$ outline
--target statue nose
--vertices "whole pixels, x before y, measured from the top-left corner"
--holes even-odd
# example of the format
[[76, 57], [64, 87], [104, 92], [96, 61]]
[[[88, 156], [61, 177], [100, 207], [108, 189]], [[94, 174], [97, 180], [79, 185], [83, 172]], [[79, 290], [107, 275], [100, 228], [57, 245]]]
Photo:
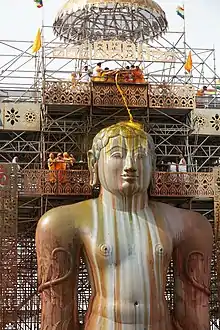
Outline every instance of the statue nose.
[[134, 159], [134, 158], [129, 156], [129, 157], [126, 158], [126, 162], [124, 167], [124, 171], [127, 173], [128, 172], [136, 172], [137, 170], [136, 165]]

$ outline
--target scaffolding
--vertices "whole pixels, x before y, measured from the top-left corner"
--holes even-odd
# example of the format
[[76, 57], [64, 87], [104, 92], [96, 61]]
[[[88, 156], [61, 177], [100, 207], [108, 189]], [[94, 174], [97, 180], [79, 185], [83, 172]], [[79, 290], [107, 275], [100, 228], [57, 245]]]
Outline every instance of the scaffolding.
[[[0, 40], [0, 49], [2, 62], [0, 70], [0, 97], [1, 105], [38, 104], [40, 108], [40, 130], [0, 130], [0, 162], [10, 164], [14, 156], [18, 156], [21, 171], [18, 176], [17, 225], [18, 232], [15, 236], [17, 244], [16, 264], [17, 262], [16, 295], [6, 310], [4, 305], [0, 313], [10, 315], [7, 319], [2, 315], [1, 329], [18, 329], [23, 330], [40, 329], [40, 302], [37, 292], [37, 271], [34, 236], [37, 221], [42, 214], [53, 207], [76, 202], [92, 196], [88, 186], [78, 194], [73, 191], [69, 196], [63, 187], [44, 191], [39, 188], [47, 176], [46, 161], [50, 152], [70, 152], [82, 162], [78, 170], [82, 172], [80, 176], [85, 175], [84, 182], [88, 183], [88, 175], [86, 161], [86, 153], [95, 134], [102, 128], [128, 118], [122, 101], [118, 97], [113, 108], [111, 97], [103, 104], [102, 96], [107, 90], [114, 94], [115, 86], [91, 83], [86, 85], [78, 83], [73, 90], [71, 79], [71, 72], [81, 73], [84, 65], [89, 65], [92, 69], [99, 59], [105, 65], [115, 69], [136, 63], [140, 65], [144, 73], [147, 84], [138, 89], [134, 85], [132, 94], [130, 85], [126, 95], [131, 95], [131, 104], [135, 101], [132, 111], [135, 119], [141, 121], [152, 136], [156, 145], [157, 163], [157, 171], [164, 171], [164, 164], [175, 162], [181, 152], [187, 160], [188, 172], [201, 172], [201, 177], [196, 180], [205, 188], [209, 173], [214, 181], [213, 167], [219, 165], [220, 153], [218, 130], [215, 134], [201, 134], [196, 129], [199, 118], [193, 115], [194, 108], [220, 113], [220, 101], [217, 85], [218, 78], [215, 66], [215, 49], [195, 49], [186, 44], [184, 32], [171, 32], [148, 44], [142, 44], [141, 49], [136, 47], [134, 43], [121, 41], [92, 41], [92, 46], [87, 43], [83, 46], [69, 45], [57, 38], [47, 39], [47, 35], [51, 35], [52, 27], [44, 26], [43, 31], [44, 38], [41, 52], [36, 55], [31, 54], [32, 41]], [[220, 222], [216, 217], [219, 203], [213, 188], [213, 193], [202, 197], [201, 189], [197, 197], [188, 191], [186, 186], [186, 193], [182, 195], [155, 193], [154, 198], [185, 208], [197, 211], [206, 216], [213, 226], [215, 233]], [[220, 329], [219, 321], [220, 315], [218, 296], [219, 279], [218, 260], [219, 239], [216, 235], [212, 269], [212, 296], [210, 304], [212, 329]], [[79, 306], [81, 324], [88, 306], [88, 301], [91, 291], [87, 272], [82, 260], [79, 281]], [[193, 56], [193, 76], [185, 73], [184, 64], [190, 50]], [[171, 309], [172, 307], [172, 266], [168, 276], [167, 297]], [[205, 85], [214, 93], [206, 96], [193, 96]], [[110, 56], [111, 51], [115, 58]]]

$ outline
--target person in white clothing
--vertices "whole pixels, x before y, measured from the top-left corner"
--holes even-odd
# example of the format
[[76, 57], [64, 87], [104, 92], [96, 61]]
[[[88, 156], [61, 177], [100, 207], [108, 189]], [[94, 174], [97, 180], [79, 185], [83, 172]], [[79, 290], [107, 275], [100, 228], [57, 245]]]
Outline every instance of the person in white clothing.
[[103, 71], [101, 67], [101, 63], [100, 62], [98, 63], [97, 64], [93, 71], [93, 77], [101, 77], [102, 71]]
[[182, 153], [179, 155], [180, 160], [179, 163], [179, 172], [187, 172], [187, 166], [186, 161]]
[[16, 155], [12, 160], [12, 164], [17, 164], [17, 168], [19, 172], [20, 171], [20, 167], [18, 163], [18, 158]]
[[84, 68], [84, 72], [82, 72], [82, 75], [79, 80], [80, 82], [89, 83], [90, 81], [90, 74], [88, 66], [85, 66]]

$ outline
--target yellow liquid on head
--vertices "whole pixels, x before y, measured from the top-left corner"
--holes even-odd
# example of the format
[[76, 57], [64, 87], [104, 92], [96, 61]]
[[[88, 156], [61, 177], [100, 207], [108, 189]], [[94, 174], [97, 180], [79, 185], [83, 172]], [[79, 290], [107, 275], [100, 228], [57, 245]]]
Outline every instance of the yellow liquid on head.
[[130, 121], [122, 123], [121, 124], [122, 127], [124, 123], [124, 126], [128, 126], [137, 130], [143, 131], [143, 125], [141, 123], [135, 122], [132, 120], [130, 120]]
[[105, 135], [109, 137], [109, 138], [114, 137], [120, 135], [124, 137], [130, 137], [128, 138], [137, 137], [141, 137], [147, 140], [147, 136], [142, 127], [144, 126], [141, 123], [130, 121], [126, 122], [120, 122], [111, 126], [106, 129], [105, 130]]
[[102, 148], [106, 147], [104, 153], [108, 153], [112, 146], [112, 142], [109, 141], [113, 138], [118, 137], [118, 141], [116, 143], [115, 138], [113, 144], [118, 146], [122, 146], [124, 140], [131, 140], [126, 142], [127, 147], [128, 145], [133, 146], [134, 151], [140, 146], [145, 149], [146, 152], [148, 152], [148, 135], [143, 129], [143, 125], [140, 123], [132, 121], [126, 121], [124, 122], [119, 122], [101, 130], [95, 137], [93, 141], [93, 146], [95, 158], [99, 159], [99, 154]]

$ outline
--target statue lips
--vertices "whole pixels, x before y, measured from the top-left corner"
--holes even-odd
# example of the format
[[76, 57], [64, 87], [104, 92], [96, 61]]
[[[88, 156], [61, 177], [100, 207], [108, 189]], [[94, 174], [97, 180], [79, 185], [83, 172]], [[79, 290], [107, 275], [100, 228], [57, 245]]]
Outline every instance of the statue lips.
[[126, 175], [122, 175], [122, 179], [123, 177], [124, 181], [130, 182], [137, 181], [135, 180], [139, 177], [136, 175], [132, 175], [124, 174]]

